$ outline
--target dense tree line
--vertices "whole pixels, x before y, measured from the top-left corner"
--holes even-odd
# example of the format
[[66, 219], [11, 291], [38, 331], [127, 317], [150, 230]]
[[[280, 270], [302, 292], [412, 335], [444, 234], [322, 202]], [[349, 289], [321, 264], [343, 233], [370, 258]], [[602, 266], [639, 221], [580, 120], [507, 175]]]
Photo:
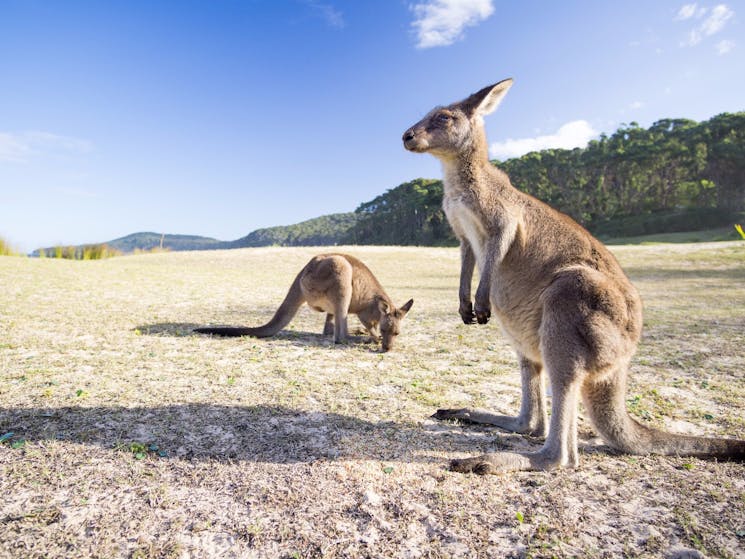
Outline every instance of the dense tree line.
[[[521, 157], [494, 163], [507, 172], [514, 185], [568, 214], [597, 234], [627, 235], [699, 229], [726, 225], [733, 214], [745, 210], [745, 112], [731, 114], [725, 113], [701, 123], [683, 119], [662, 119], [646, 129], [633, 122], [620, 128], [611, 136], [603, 135], [586, 147], [571, 150], [553, 149], [530, 153]], [[360, 244], [411, 244], [428, 245], [453, 244], [454, 240], [441, 209], [442, 185], [440, 181], [417, 179], [394, 188], [357, 208], [358, 221], [350, 231], [348, 241]]]
[[389, 190], [371, 201], [362, 204], [356, 209], [357, 221], [350, 231], [346, 241], [350, 244], [417, 245], [430, 245], [453, 244], [454, 238], [441, 208], [443, 192], [442, 181], [419, 178]]

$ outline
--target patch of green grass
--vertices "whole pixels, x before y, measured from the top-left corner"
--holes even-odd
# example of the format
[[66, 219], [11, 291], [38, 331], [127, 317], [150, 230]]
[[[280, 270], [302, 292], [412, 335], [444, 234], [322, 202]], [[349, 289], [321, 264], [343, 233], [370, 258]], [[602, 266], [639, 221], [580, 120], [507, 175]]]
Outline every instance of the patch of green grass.
[[690, 243], [713, 242], [737, 240], [738, 235], [730, 226], [720, 228], [698, 231], [667, 233], [626, 237], [614, 237], [602, 239], [605, 244], [612, 245], [641, 245], [674, 243]]
[[735, 224], [734, 226], [736, 230], [742, 238], [744, 241], [745, 239], [745, 232], [740, 224]]

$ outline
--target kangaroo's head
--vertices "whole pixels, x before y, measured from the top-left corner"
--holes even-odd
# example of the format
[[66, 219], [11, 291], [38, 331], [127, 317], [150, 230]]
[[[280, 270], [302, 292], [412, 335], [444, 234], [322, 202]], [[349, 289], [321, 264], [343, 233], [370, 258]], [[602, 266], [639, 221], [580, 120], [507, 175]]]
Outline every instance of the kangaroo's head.
[[495, 110], [513, 83], [513, 79], [506, 79], [495, 84], [486, 87], [462, 101], [447, 106], [434, 108], [421, 120], [405, 132], [403, 136], [404, 147], [410, 151], [422, 153], [428, 152], [441, 159], [450, 159], [474, 149], [487, 149], [482, 117]]
[[396, 339], [400, 332], [400, 324], [403, 319], [411, 308], [413, 304], [413, 298], [399, 308], [391, 307], [386, 301], [379, 300], [380, 319], [379, 324], [382, 340], [382, 349], [387, 352], [392, 349], [395, 344]]

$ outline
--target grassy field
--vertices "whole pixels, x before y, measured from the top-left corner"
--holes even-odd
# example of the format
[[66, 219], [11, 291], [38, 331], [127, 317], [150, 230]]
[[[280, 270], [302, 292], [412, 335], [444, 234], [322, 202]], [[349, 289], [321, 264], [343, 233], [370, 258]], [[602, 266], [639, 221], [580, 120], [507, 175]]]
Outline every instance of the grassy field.
[[[95, 262], [0, 257], [0, 436], [10, 433], [0, 445], [0, 557], [662, 557], [690, 548], [708, 557], [745, 557], [745, 465], [674, 457], [633, 457], [613, 453], [596, 438], [588, 422], [580, 419], [581, 468], [574, 470], [481, 477], [448, 472], [447, 460], [501, 448], [535, 449], [541, 441], [492, 429], [436, 422], [428, 418], [438, 407], [477, 406], [513, 413], [519, 406], [519, 380], [514, 356], [495, 324], [465, 326], [457, 315], [458, 249], [347, 247], [368, 264], [397, 304], [415, 298], [395, 351], [384, 354], [363, 338], [338, 346], [320, 335], [324, 316], [305, 307], [286, 330], [273, 339], [221, 339], [190, 334], [196, 324], [259, 324], [273, 314], [298, 270], [319, 249], [271, 248], [127, 256]], [[615, 253], [639, 289], [645, 302], [645, 334], [633, 364], [628, 396], [629, 409], [640, 420], [675, 431], [745, 438], [745, 242], [613, 247]]]
[[741, 238], [739, 234], [733, 226], [722, 227], [722, 228], [670, 233], [662, 233], [632, 237], [612, 238], [604, 238], [603, 240], [607, 245], [646, 244], [675, 243], [696, 243], [740, 240]]

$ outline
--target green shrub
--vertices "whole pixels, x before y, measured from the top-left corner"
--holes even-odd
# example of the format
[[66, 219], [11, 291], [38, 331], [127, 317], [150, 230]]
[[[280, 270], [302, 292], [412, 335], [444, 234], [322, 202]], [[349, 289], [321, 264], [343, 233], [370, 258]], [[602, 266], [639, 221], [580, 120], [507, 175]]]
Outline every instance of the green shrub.
[[105, 244], [93, 244], [91, 245], [83, 245], [78, 247], [72, 246], [57, 246], [49, 250], [41, 249], [38, 252], [40, 257], [50, 257], [62, 259], [79, 260], [98, 260], [122, 255], [121, 251], [114, 249]]
[[0, 238], [0, 256], [17, 256], [20, 254], [12, 248], [4, 239]]

